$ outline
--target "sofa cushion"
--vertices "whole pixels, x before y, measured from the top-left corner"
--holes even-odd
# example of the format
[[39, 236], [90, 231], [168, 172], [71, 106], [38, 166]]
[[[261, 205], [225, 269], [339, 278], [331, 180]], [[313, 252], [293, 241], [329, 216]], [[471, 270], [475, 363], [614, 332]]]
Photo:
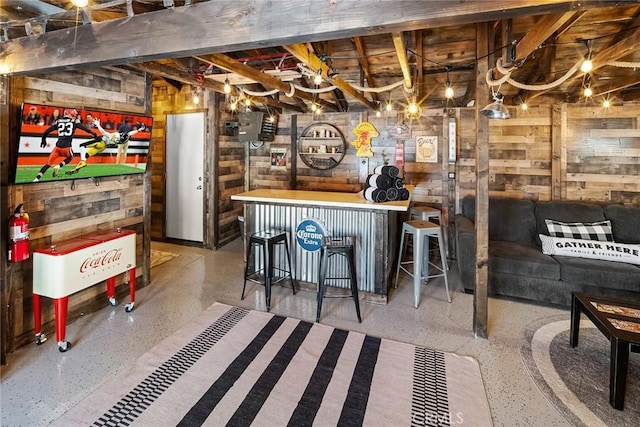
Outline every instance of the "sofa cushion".
[[547, 219], [545, 221], [550, 236], [555, 237], [579, 239], [614, 242], [613, 237], [611, 223], [609, 220], [590, 223], [568, 223]]
[[635, 206], [609, 205], [604, 208], [604, 213], [606, 218], [611, 221], [615, 241], [618, 242], [635, 244], [640, 243], [640, 207]]
[[505, 241], [491, 240], [489, 243], [489, 272], [494, 273], [521, 275], [554, 280], [560, 280], [560, 267], [553, 257], [543, 254], [540, 249], [534, 244], [522, 244]]
[[613, 242], [606, 242], [590, 240], [555, 237], [540, 235], [543, 253], [549, 255], [560, 255], [565, 256], [604, 260], [640, 265], [640, 245], [636, 245]]
[[631, 264], [609, 261], [580, 258], [560, 256], [554, 256], [560, 266], [560, 272], [561, 280], [570, 283], [582, 285], [588, 285], [593, 287], [614, 289], [637, 292], [640, 292], [640, 267]]
[[[534, 213], [534, 205], [532, 201], [520, 199], [498, 198], [490, 198], [489, 203], [489, 239], [525, 243], [534, 243], [535, 239], [536, 225]], [[462, 201], [462, 212], [464, 216], [475, 222], [475, 198], [471, 197], [465, 197]]]
[[550, 201], [548, 202], [537, 202], [535, 205], [536, 229], [535, 239], [538, 245], [542, 245], [541, 244], [538, 234], [550, 235], [549, 234], [545, 220], [548, 219], [565, 222], [596, 222], [605, 220], [604, 211], [600, 205], [577, 202], [567, 201]]

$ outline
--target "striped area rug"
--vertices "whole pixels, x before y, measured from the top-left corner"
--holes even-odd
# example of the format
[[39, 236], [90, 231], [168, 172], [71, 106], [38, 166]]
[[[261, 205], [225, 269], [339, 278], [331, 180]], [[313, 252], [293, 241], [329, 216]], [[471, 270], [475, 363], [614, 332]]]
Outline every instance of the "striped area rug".
[[492, 421], [478, 364], [474, 359], [362, 334], [266, 313], [215, 303], [193, 322], [166, 339], [57, 420], [53, 426], [108, 426], [129, 425], [152, 426], [249, 426], [332, 426], [336, 425], [351, 426], [447, 426], [454, 425], [491, 426]]

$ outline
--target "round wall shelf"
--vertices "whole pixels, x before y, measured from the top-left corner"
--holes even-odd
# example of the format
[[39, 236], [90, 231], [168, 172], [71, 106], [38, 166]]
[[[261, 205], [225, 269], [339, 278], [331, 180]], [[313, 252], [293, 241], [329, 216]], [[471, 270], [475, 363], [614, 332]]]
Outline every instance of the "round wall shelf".
[[298, 153], [303, 162], [310, 168], [321, 170], [331, 169], [339, 165], [346, 154], [347, 146], [345, 138], [341, 131], [335, 126], [326, 122], [318, 122], [310, 125], [302, 131], [301, 135], [298, 140]]

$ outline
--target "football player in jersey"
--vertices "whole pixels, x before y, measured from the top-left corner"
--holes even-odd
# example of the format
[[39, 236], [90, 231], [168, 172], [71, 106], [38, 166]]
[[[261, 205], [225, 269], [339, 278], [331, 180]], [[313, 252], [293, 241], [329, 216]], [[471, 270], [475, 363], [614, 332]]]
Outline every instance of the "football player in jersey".
[[46, 163], [40, 170], [32, 182], [38, 182], [49, 168], [53, 166], [53, 176], [56, 177], [62, 167], [69, 163], [73, 159], [72, 142], [76, 129], [81, 129], [92, 135], [95, 138], [99, 137], [94, 131], [77, 121], [78, 113], [76, 109], [65, 109], [62, 117], [44, 131], [41, 142], [40, 147], [44, 149], [47, 145], [46, 137], [53, 131], [57, 130], [58, 139]]
[[144, 130], [144, 124], [140, 122], [137, 129], [134, 129], [127, 132], [116, 132], [110, 133], [103, 129], [98, 119], [93, 121], [93, 126], [99, 129], [102, 134], [102, 138], [97, 138], [80, 144], [80, 150], [81, 160], [77, 166], [72, 170], [67, 172], [67, 174], [74, 174], [87, 165], [86, 160], [90, 157], [95, 155], [103, 151], [108, 147], [120, 146], [120, 145], [128, 143], [130, 138], [137, 133]]

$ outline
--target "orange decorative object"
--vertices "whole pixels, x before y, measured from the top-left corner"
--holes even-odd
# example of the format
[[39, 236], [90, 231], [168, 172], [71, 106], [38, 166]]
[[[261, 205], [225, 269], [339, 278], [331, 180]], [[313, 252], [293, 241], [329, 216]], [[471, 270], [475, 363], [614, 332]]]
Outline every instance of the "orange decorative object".
[[357, 157], [372, 157], [373, 153], [371, 150], [371, 138], [376, 137], [380, 135], [374, 125], [369, 122], [362, 122], [356, 126], [353, 131], [356, 136], [356, 139], [350, 143], [357, 149]]

